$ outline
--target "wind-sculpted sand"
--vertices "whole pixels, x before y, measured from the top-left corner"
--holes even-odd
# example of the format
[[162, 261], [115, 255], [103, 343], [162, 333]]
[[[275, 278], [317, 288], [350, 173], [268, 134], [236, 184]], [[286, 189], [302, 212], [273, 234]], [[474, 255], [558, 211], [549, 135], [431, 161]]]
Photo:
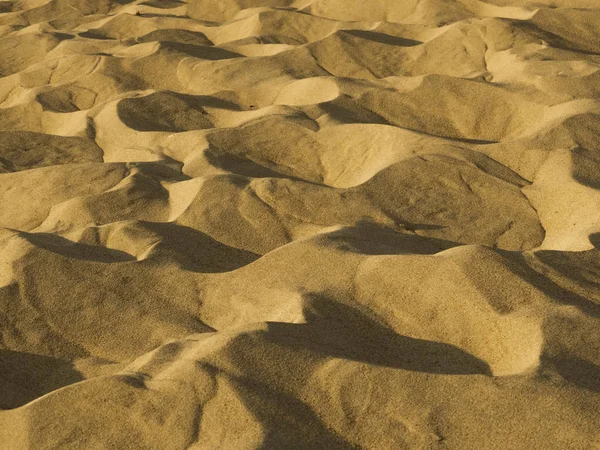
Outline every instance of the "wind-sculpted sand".
[[0, 0], [0, 449], [232, 449], [473, 449], [600, 449], [600, 3], [596, 0], [50, 0]]

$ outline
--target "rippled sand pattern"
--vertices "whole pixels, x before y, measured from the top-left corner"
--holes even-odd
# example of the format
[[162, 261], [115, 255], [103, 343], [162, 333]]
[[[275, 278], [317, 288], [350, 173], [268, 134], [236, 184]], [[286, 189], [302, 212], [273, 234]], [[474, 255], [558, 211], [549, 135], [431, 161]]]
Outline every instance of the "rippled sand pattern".
[[333, 449], [580, 450], [600, 448], [600, 6], [599, 0], [0, 0], [0, 449], [197, 449]]

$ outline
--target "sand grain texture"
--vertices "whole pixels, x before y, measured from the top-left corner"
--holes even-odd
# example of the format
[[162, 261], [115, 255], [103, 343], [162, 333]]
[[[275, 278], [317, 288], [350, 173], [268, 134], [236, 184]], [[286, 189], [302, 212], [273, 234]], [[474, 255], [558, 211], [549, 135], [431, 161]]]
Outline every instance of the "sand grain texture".
[[0, 4], [0, 449], [182, 449], [439, 449], [592, 450], [600, 447], [600, 4], [595, 0], [101, 0], [13, 0]]

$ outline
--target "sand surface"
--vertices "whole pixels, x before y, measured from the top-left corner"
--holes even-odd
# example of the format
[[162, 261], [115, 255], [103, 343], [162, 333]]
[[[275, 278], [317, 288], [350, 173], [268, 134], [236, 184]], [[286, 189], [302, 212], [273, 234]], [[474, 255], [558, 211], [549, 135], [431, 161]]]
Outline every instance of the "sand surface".
[[599, 0], [11, 0], [0, 4], [0, 450], [89, 449], [276, 449], [336, 449], [579, 450], [600, 448], [600, 6]]

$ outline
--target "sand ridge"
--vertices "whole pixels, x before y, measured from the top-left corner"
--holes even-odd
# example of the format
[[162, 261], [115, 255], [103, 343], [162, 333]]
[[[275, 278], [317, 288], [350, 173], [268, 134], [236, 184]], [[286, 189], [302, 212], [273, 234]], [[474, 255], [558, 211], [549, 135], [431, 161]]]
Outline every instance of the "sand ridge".
[[597, 423], [600, 418], [600, 200], [600, 7], [595, 0], [100, 0], [0, 0], [0, 316], [0, 449], [594, 449], [600, 445]]

